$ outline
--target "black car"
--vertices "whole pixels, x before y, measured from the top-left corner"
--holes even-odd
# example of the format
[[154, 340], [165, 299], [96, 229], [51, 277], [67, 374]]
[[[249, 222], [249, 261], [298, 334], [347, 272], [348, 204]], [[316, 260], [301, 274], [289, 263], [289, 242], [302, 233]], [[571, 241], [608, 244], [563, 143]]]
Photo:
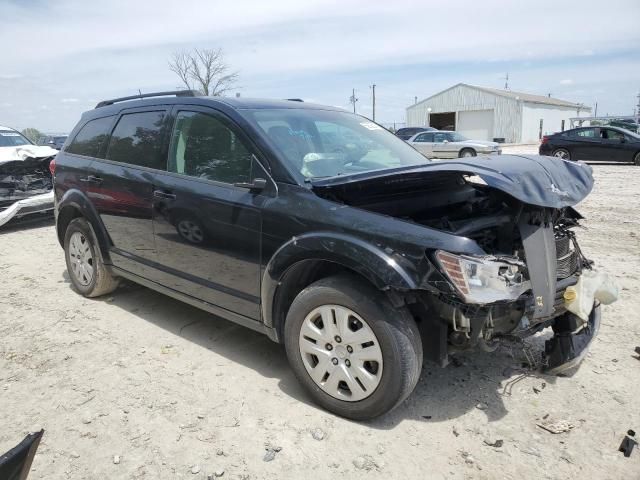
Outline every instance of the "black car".
[[76, 291], [90, 298], [112, 292], [123, 277], [263, 333], [283, 344], [294, 373], [315, 401], [332, 412], [354, 419], [371, 418], [391, 410], [409, 395], [419, 379], [424, 356], [445, 366], [450, 352], [480, 347], [490, 352], [502, 338], [523, 338], [550, 326], [556, 334], [547, 342], [547, 365], [551, 371], [564, 371], [578, 363], [598, 328], [600, 313], [597, 300], [586, 298], [587, 311], [570, 313], [562, 296], [592, 267], [577, 246], [573, 229], [582, 217], [571, 207], [587, 195], [593, 184], [590, 166], [551, 158], [499, 156], [433, 163], [383, 128], [365, 118], [333, 108], [299, 102], [189, 96], [184, 92], [170, 92], [135, 100], [131, 97], [103, 102], [82, 116], [56, 160], [54, 175], [57, 235], [64, 249], [70, 279]]
[[395, 133], [395, 135], [405, 141], [409, 140], [410, 138], [418, 133], [429, 131], [436, 131], [436, 129], [431, 127], [409, 127], [405, 128], [398, 129]]
[[546, 155], [553, 156], [567, 160], [590, 160], [633, 163], [640, 166], [640, 135], [621, 128], [604, 126], [600, 127], [584, 127], [573, 129], [543, 137], [539, 150], [540, 155]]
[[64, 144], [68, 136], [64, 135], [57, 135], [55, 136], [45, 136], [39, 139], [38, 145], [44, 145], [49, 146], [58, 150], [60, 150]]

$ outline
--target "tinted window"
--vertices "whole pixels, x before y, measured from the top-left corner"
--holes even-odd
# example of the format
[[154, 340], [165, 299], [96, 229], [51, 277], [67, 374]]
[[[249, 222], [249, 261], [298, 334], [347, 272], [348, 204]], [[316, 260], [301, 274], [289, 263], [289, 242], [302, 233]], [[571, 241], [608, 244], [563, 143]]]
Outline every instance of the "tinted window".
[[433, 142], [433, 134], [431, 133], [425, 133], [420, 135], [419, 135], [413, 140], [416, 142]]
[[585, 129], [576, 131], [576, 135], [580, 137], [593, 138], [597, 137], [596, 136], [596, 130], [595, 128], [591, 128], [589, 129]]
[[102, 158], [100, 155], [108, 137], [110, 128], [112, 124], [114, 117], [110, 116], [89, 121], [82, 127], [66, 150], [67, 152], [80, 155]]
[[252, 157], [250, 152], [230, 127], [226, 121], [214, 116], [197, 112], [180, 111], [177, 116], [172, 138], [172, 144], [169, 160], [169, 171], [231, 184], [238, 182], [248, 182], [250, 178]]
[[624, 138], [624, 134], [615, 130], [607, 129], [601, 129], [601, 138], [611, 140], [619, 141], [623, 139]]
[[165, 170], [166, 162], [162, 155], [162, 129], [164, 117], [164, 111], [156, 111], [127, 114], [123, 115], [118, 122], [111, 136], [108, 147], [106, 159], [151, 168]]
[[434, 134], [434, 142], [436, 143], [440, 143], [444, 142], [447, 138], [445, 133], [438, 133]]

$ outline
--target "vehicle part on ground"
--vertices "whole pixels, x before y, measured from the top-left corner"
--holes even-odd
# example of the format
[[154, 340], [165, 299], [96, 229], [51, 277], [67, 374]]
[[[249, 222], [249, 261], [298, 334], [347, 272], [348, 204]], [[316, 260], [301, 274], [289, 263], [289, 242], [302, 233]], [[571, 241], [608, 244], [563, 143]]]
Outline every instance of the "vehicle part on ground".
[[92, 228], [85, 218], [75, 218], [69, 224], [66, 230], [64, 243], [65, 247], [65, 257], [69, 276], [73, 286], [78, 292], [87, 297], [97, 297], [111, 292], [117, 288], [118, 281], [105, 266], [100, 254]]
[[635, 432], [633, 430], [629, 430], [621, 443], [620, 447], [619, 447], [618, 451], [623, 453], [626, 458], [630, 457], [632, 452], [634, 448], [638, 443], [633, 437], [635, 436]]
[[295, 299], [288, 313], [285, 328], [285, 344], [287, 356], [296, 376], [316, 402], [332, 412], [345, 417], [360, 420], [372, 418], [395, 407], [409, 395], [416, 385], [422, 366], [422, 346], [417, 326], [405, 308], [395, 309], [383, 294], [353, 275], [341, 275], [320, 280], [305, 288]]
[[44, 432], [43, 428], [40, 431], [27, 435], [17, 446], [0, 456], [0, 479], [7, 480], [24, 480], [28, 477], [34, 457]]
[[555, 322], [554, 329], [554, 336], [545, 342], [545, 353], [547, 361], [545, 370], [547, 374], [563, 375], [568, 376], [574, 373], [587, 353], [592, 341], [598, 333], [601, 321], [601, 313], [599, 304], [590, 313], [588, 322], [585, 324], [572, 313], [566, 313]]

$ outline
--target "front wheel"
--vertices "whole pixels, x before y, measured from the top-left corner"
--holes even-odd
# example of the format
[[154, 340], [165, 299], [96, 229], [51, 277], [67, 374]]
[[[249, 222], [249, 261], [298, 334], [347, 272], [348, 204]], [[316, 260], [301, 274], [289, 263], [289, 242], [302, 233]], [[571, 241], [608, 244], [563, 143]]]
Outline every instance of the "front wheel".
[[635, 154], [634, 158], [634, 162], [633, 162], [636, 166], [640, 166], [640, 152], [639, 152]]
[[86, 297], [95, 297], [112, 292], [118, 286], [118, 279], [111, 274], [104, 264], [98, 249], [97, 242], [89, 224], [85, 219], [80, 217], [72, 220], [69, 224], [65, 233], [64, 246], [67, 270], [74, 289]]
[[320, 280], [307, 287], [295, 298], [287, 315], [284, 334], [287, 356], [297, 378], [318, 404], [330, 411], [344, 417], [357, 420], [369, 419], [386, 413], [403, 401], [413, 390], [418, 380], [422, 365], [422, 344], [416, 323], [406, 309], [394, 309], [384, 295], [355, 276], [341, 275]]
[[476, 151], [472, 149], [467, 148], [460, 151], [459, 156], [461, 158], [475, 157], [477, 155]]
[[552, 156], [566, 160], [570, 160], [571, 158], [570, 152], [568, 150], [561, 148], [560, 148], [553, 151]]

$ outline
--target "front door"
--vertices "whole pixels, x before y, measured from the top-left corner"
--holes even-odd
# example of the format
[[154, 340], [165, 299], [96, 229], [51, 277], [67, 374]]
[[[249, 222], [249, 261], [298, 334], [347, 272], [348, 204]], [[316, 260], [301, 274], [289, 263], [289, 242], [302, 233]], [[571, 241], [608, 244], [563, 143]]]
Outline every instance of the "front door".
[[412, 146], [426, 157], [428, 158], [432, 157], [433, 133], [428, 132], [426, 133], [422, 133], [416, 136], [412, 143]]
[[458, 157], [458, 146], [452, 145], [448, 137], [447, 133], [441, 132], [434, 132], [434, 143], [432, 144], [433, 158], [453, 158]]
[[601, 139], [595, 159], [605, 161], [630, 161], [625, 157], [631, 157], [627, 153], [625, 135], [621, 132], [613, 129], [600, 127], [600, 135]]
[[[161, 283], [173, 289], [258, 321], [260, 317], [260, 263], [261, 207], [266, 197], [236, 184], [250, 182], [258, 165], [254, 164], [253, 151], [247, 140], [229, 119], [212, 109], [191, 106], [176, 109], [169, 151], [168, 172], [155, 178], [153, 190], [153, 217], [159, 268], [162, 272]], [[257, 176], [266, 177], [261, 171]]]
[[134, 274], [153, 279], [153, 263], [156, 259], [156, 255], [152, 219], [152, 197], [154, 176], [157, 171], [166, 170], [166, 129], [167, 109], [157, 108], [152, 110], [128, 110], [119, 117], [109, 140], [104, 159], [96, 159], [91, 166], [91, 174], [87, 177], [89, 184], [89, 195], [104, 224], [113, 244], [111, 251], [112, 260], [115, 265]]

